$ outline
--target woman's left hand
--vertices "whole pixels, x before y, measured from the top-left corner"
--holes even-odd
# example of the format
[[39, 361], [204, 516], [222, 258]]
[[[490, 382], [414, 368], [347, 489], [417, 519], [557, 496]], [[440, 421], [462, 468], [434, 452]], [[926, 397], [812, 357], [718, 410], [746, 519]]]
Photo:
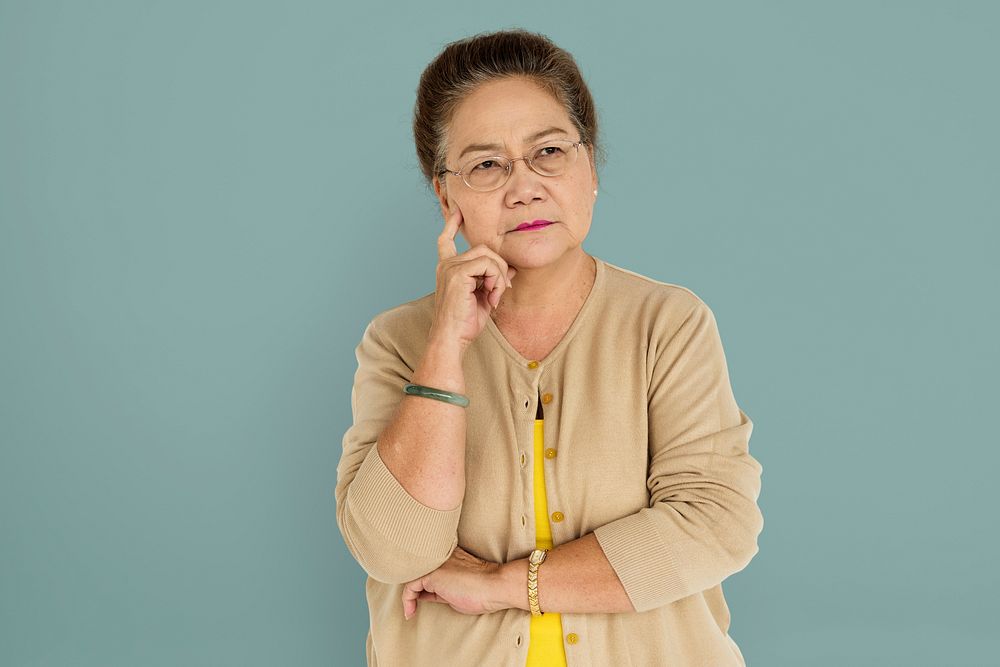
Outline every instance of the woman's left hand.
[[458, 612], [469, 614], [480, 614], [489, 613], [506, 608], [499, 599], [500, 577], [501, 564], [481, 559], [456, 546], [451, 556], [436, 570], [404, 585], [402, 598], [404, 615], [408, 620], [416, 612], [418, 600], [446, 603]]

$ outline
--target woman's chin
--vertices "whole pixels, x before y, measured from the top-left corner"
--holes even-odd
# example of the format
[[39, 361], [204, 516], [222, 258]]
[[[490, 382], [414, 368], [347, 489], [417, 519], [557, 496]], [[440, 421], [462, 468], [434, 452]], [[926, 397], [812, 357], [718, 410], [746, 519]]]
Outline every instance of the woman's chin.
[[505, 247], [505, 251], [502, 255], [507, 263], [519, 269], [532, 269], [546, 267], [563, 259], [568, 250], [564, 247], [546, 244], [532, 244], [532, 246], [524, 248]]

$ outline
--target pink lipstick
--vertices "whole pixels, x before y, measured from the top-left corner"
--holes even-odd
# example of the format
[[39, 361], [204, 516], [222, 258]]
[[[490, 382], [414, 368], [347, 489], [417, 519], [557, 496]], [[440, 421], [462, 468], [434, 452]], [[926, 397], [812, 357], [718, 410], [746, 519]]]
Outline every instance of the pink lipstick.
[[514, 231], [531, 230], [541, 229], [553, 223], [551, 221], [543, 219], [538, 219], [533, 221], [521, 223]]

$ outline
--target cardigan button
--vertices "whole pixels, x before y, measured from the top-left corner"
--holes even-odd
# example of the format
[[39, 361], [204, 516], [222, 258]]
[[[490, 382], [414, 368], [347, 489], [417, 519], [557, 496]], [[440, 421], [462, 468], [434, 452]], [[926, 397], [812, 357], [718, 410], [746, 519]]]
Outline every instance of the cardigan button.
[[551, 517], [554, 522], [559, 522], [563, 521], [564, 517], [564, 516], [563, 512], [557, 511], [552, 513]]
[[557, 453], [555, 449], [553, 448], [547, 448], [544, 454], [546, 458], [551, 459], [556, 457]]
[[532, 360], [526, 366], [530, 369], [534, 369], [538, 368], [540, 362]]
[[570, 644], [574, 644], [578, 643], [579, 639], [578, 635], [575, 633], [569, 633], [566, 637], [566, 641]]
[[542, 395], [542, 403], [547, 405], [548, 404], [553, 400], [553, 395], [550, 393], [546, 393]]

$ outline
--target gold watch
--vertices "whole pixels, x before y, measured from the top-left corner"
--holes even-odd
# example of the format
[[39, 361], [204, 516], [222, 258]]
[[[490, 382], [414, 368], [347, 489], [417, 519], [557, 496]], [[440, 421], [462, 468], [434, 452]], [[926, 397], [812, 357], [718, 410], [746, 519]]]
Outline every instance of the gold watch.
[[531, 552], [529, 559], [528, 578], [528, 597], [530, 610], [533, 616], [542, 616], [544, 612], [541, 611], [538, 600], [537, 580], [539, 567], [546, 558], [548, 549], [536, 549]]

